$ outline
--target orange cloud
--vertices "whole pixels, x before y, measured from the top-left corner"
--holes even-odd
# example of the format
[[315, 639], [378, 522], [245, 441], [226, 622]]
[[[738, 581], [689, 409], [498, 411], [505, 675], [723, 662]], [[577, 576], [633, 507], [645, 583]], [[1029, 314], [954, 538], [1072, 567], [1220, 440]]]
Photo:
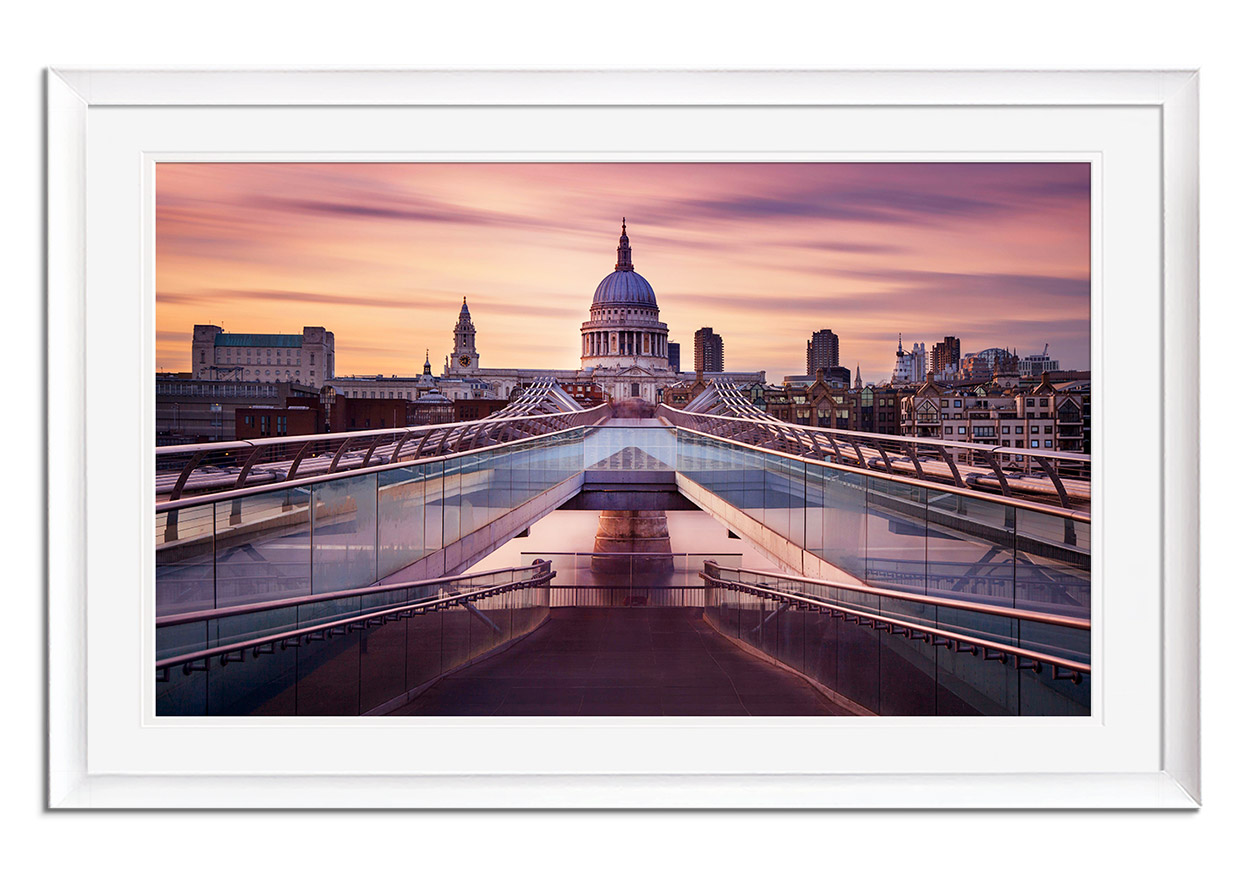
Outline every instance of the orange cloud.
[[297, 332], [305, 325], [323, 325], [336, 333], [339, 374], [418, 374], [427, 346], [436, 364], [448, 352], [461, 297], [469, 297], [485, 367], [576, 367], [580, 328], [596, 285], [613, 267], [620, 215], [629, 217], [635, 264], [656, 290], [662, 316], [689, 369], [693, 331], [710, 324], [725, 338], [727, 368], [768, 370], [770, 380], [805, 369], [805, 343], [815, 329], [830, 328], [840, 336], [842, 363], [873, 381], [889, 375], [899, 332], [908, 346], [956, 334], [967, 351], [1003, 345], [1034, 352], [1047, 342], [1064, 367], [1089, 367], [1089, 169], [1081, 164], [161, 164], [157, 172], [157, 366], [166, 371], [189, 367], [189, 330], [197, 322], [220, 322], [229, 331]]

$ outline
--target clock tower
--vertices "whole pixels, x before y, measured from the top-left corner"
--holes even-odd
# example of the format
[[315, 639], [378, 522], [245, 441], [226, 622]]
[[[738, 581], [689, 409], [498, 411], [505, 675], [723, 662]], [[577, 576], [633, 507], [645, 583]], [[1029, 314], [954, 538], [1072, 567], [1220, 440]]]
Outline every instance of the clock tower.
[[458, 320], [453, 330], [454, 349], [451, 355], [448, 369], [449, 373], [462, 373], [476, 371], [479, 366], [479, 359], [475, 344], [475, 328], [471, 319], [466, 297], [463, 302]]

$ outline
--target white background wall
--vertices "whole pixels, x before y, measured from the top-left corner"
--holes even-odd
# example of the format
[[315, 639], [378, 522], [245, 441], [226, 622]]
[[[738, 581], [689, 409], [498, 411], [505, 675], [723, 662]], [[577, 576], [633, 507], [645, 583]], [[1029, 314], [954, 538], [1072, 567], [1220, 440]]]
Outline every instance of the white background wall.
[[[1226, 2], [1054, 2], [1040, 5], [993, 2], [810, 4], [785, 0], [764, 4], [657, 0], [449, 3], [218, 0], [214, 3], [61, 0], [8, 6], [0, 54], [5, 122], [1, 136], [6, 320], [12, 404], [27, 410], [26, 387], [43, 385], [43, 291], [42, 69], [47, 65], [84, 66], [664, 67], [985, 68], [1203, 68], [1203, 371], [1211, 376], [1239, 373], [1234, 358], [1248, 320], [1244, 247], [1247, 192], [1245, 20], [1245, 9]], [[42, 625], [43, 521], [32, 511], [44, 489], [40, 465], [10, 463], [6, 534], [7, 604], [3, 750], [5, 859], [18, 870], [68, 871], [114, 865], [129, 871], [214, 872], [293, 865], [357, 872], [384, 866], [564, 870], [603, 872], [684, 869], [768, 872], [973, 866], [1018, 871], [1207, 871], [1226, 853], [1225, 866], [1242, 866], [1247, 800], [1245, 617], [1250, 616], [1244, 478], [1246, 446], [1222, 446], [1249, 426], [1245, 409], [1221, 403], [1227, 396], [1214, 379], [1205, 386], [1203, 589], [1205, 810], [1197, 814], [814, 814], [454, 815], [54, 814], [43, 813]], [[25, 457], [42, 444], [42, 434], [15, 418]]]

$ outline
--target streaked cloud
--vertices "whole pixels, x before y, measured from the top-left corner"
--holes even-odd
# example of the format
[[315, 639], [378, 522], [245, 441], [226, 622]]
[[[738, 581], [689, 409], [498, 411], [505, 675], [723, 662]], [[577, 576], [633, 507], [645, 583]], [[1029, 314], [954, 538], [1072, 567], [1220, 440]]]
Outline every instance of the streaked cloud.
[[336, 333], [339, 373], [419, 373], [427, 346], [437, 367], [451, 346], [451, 332], [463, 295], [470, 300], [484, 367], [576, 367], [580, 327], [599, 279], [613, 268], [620, 215], [628, 216], [636, 265], [655, 287], [663, 318], [690, 365], [692, 334], [709, 324], [725, 337], [728, 367], [768, 369], [771, 379], [803, 370], [806, 341], [814, 329], [831, 328], [840, 335], [843, 363], [874, 380], [888, 375], [900, 331], [906, 346], [956, 333], [967, 351], [1003, 344], [1034, 352], [1047, 342], [1065, 367], [1089, 366], [1089, 166], [1067, 163], [410, 164], [161, 164], [157, 172], [157, 367], [184, 369], [192, 324], [217, 321], [232, 331], [297, 332], [305, 325], [323, 325]]

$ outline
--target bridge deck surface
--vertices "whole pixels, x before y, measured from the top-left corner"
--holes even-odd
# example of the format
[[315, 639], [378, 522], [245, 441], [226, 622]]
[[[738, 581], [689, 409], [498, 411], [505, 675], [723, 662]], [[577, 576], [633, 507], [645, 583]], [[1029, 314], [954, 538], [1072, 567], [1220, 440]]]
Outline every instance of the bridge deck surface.
[[700, 608], [553, 608], [548, 622], [509, 650], [447, 676], [394, 714], [398, 715], [723, 716], [778, 715], [810, 716], [847, 714], [801, 678], [753, 656], [729, 642], [702, 621]]

